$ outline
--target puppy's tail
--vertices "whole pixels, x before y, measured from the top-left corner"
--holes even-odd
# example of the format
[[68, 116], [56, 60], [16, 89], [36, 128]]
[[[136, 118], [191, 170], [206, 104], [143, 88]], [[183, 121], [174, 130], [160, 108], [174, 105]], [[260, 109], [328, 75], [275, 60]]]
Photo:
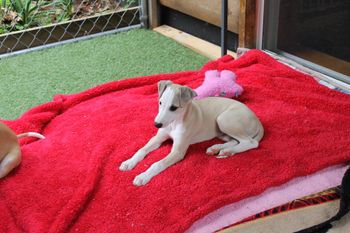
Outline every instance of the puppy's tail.
[[17, 135], [18, 140], [19, 139], [25, 137], [35, 137], [40, 139], [44, 139], [46, 137], [42, 135], [43, 134], [32, 132], [26, 132], [28, 133], [24, 133]]

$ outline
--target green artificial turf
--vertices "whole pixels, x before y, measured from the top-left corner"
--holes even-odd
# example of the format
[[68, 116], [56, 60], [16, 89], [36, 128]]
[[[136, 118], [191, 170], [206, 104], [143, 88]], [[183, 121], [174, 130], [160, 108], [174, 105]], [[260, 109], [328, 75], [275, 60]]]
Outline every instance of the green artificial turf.
[[1, 97], [0, 110], [0, 119], [15, 119], [32, 107], [51, 100], [54, 95], [60, 93], [75, 93], [108, 81], [160, 73], [165, 73], [188, 70], [198, 70], [208, 59], [157, 33], [148, 30], [140, 29], [108, 36], [103, 36], [93, 39], [29, 53], [0, 60], [0, 93]]

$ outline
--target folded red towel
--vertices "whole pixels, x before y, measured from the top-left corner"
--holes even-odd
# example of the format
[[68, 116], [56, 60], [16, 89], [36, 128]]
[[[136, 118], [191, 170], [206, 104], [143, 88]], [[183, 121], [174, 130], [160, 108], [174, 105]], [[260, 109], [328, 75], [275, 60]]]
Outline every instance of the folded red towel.
[[[157, 75], [107, 83], [77, 94], [56, 96], [53, 101], [31, 109], [17, 120], [4, 122], [17, 132], [33, 131], [42, 132], [47, 138], [43, 140], [26, 139], [22, 142], [23, 160], [21, 166], [8, 177], [0, 181], [0, 232], [184, 232], [195, 220], [222, 206], [261, 193], [267, 188], [281, 184], [297, 176], [304, 176], [329, 166], [350, 161], [350, 96], [320, 86], [310, 77], [285, 66], [260, 51], [250, 51], [235, 62], [229, 55], [207, 64], [199, 71]], [[265, 128], [265, 136], [259, 148], [224, 159], [218, 159], [204, 155], [206, 148], [215, 142], [211, 141], [191, 146], [184, 160], [161, 173], [145, 186], [137, 187], [132, 184], [133, 178], [170, 152], [171, 142], [152, 153], [132, 171], [122, 172], [118, 170], [120, 163], [134, 154], [156, 131], [153, 120], [157, 112], [157, 82], [162, 79], [170, 79], [174, 82], [196, 88], [202, 83], [205, 71], [210, 69], [231, 70], [237, 74], [237, 80], [245, 88], [245, 92], [239, 99], [252, 109], [261, 120]]]

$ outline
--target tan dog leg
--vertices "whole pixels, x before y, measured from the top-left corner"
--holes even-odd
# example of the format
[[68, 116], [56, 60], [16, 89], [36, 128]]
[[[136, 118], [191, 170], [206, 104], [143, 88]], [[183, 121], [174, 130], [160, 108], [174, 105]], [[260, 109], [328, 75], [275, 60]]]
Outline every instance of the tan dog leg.
[[[212, 151], [217, 153], [218, 151], [214, 149], [221, 149], [217, 157], [219, 158], [223, 158], [252, 149], [257, 148], [260, 143], [252, 137], [258, 133], [256, 132], [249, 132], [249, 129], [245, 129], [245, 125], [249, 125], [249, 123], [243, 122], [249, 120], [244, 116], [242, 112], [237, 112], [233, 109], [229, 109], [218, 116], [217, 121], [220, 131], [235, 139], [219, 146], [212, 148], [208, 148]], [[240, 122], [235, 122], [234, 119], [238, 119], [236, 120]]]
[[238, 142], [238, 141], [231, 139], [231, 140], [225, 143], [221, 144], [216, 144], [208, 148], [206, 152], [207, 155], [218, 155], [220, 151], [227, 148], [231, 148], [239, 143]]
[[138, 163], [144, 159], [147, 154], [159, 148], [163, 142], [167, 140], [169, 136], [165, 133], [164, 133], [162, 129], [160, 129], [155, 136], [151, 138], [147, 144], [142, 148], [137, 151], [131, 158], [125, 161], [120, 165], [119, 170], [124, 171], [130, 170], [134, 168]]
[[221, 150], [220, 151], [218, 156], [216, 157], [219, 158], [223, 158], [239, 153], [252, 149], [257, 148], [259, 144], [256, 140], [252, 139], [241, 139], [237, 138], [239, 142], [239, 143], [233, 146], [224, 148]]
[[171, 151], [165, 158], [151, 165], [149, 169], [135, 177], [133, 184], [139, 186], [144, 185], [149, 182], [152, 178], [160, 173], [169, 167], [182, 160], [184, 157], [189, 146], [189, 144], [185, 142], [180, 142], [175, 140]]

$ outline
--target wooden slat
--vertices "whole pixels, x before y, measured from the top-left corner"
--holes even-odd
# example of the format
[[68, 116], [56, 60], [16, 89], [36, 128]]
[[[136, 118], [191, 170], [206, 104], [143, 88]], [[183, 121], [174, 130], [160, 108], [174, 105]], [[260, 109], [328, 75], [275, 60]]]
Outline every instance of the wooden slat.
[[[199, 19], [217, 26], [221, 25], [221, 0], [190, 0], [192, 1], [184, 0], [160, 0], [159, 2], [163, 5], [168, 7]], [[240, 10], [239, 12], [240, 0], [228, 0], [228, 30], [232, 32], [238, 33], [238, 25]]]
[[240, 0], [240, 4], [239, 25], [239, 47], [248, 48], [255, 48], [256, 46], [256, 0]]
[[[161, 26], [153, 29], [157, 32], [172, 39], [185, 46], [202, 55], [207, 57], [212, 60], [215, 60], [221, 57], [221, 48], [218, 46], [206, 41], [193, 36], [187, 33], [178, 30], [174, 28], [170, 27], [166, 25]], [[228, 51], [228, 54], [236, 58], [236, 54], [232, 51]]]

